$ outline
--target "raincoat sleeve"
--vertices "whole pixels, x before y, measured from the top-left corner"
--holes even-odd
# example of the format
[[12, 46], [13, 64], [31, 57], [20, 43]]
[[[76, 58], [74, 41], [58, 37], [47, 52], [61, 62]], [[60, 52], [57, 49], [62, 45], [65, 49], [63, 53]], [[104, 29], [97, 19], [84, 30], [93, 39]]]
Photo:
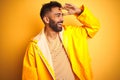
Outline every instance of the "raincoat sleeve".
[[81, 10], [82, 8], [83, 10], [83, 11], [78, 17], [77, 15], [77, 19], [84, 25], [82, 27], [86, 30], [87, 36], [91, 38], [95, 35], [98, 30], [99, 30], [100, 26], [99, 22], [95, 16], [90, 12], [86, 6], [82, 6]]
[[24, 57], [23, 66], [22, 79], [23, 80], [38, 80], [38, 78], [36, 68], [35, 60], [34, 51], [34, 47], [33, 43], [30, 43], [27, 49]]

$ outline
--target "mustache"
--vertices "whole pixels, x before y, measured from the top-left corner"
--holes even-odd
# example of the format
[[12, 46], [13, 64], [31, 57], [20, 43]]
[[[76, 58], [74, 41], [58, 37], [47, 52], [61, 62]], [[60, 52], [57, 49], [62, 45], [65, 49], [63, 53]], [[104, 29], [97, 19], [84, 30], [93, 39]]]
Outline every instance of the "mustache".
[[63, 21], [58, 21], [60, 22], [56, 22], [59, 23], [63, 23]]

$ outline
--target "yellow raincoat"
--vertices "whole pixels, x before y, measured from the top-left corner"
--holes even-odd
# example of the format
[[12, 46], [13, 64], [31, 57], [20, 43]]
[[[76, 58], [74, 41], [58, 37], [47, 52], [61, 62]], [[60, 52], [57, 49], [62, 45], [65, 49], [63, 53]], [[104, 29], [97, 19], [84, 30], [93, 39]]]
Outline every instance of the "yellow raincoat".
[[[87, 38], [89, 37], [92, 38], [98, 30], [99, 28], [99, 24], [98, 20], [94, 17], [86, 7], [84, 7], [84, 9], [82, 13], [78, 16], [77, 15], [77, 19], [84, 25], [82, 26], [77, 27], [75, 26], [64, 26], [64, 30], [61, 32], [60, 33], [60, 37], [67, 53], [72, 67], [73, 71], [79, 79], [80, 80], [92, 80], [92, 75], [90, 65], [90, 58], [88, 54]], [[55, 74], [53, 68], [52, 61], [49, 49], [47, 43], [46, 38], [44, 32], [44, 28], [39, 35], [33, 40], [29, 44], [24, 57], [23, 66], [22, 80], [56, 80], [55, 78]]]

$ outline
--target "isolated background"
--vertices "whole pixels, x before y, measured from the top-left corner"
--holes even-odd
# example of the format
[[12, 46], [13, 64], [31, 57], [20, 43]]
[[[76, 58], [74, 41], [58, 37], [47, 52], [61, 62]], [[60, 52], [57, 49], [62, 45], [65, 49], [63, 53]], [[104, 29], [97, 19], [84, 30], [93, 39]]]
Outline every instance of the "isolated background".
[[[42, 4], [46, 3], [44, 2], [49, 2], [49, 0], [0, 0], [0, 80], [21, 80], [22, 68], [22, 63], [26, 47], [31, 38], [38, 34], [42, 27], [44, 26], [39, 16], [40, 9]], [[120, 80], [120, 0], [58, 0], [63, 4], [66, 2], [74, 4], [79, 7], [83, 4], [85, 4], [91, 11], [99, 20], [101, 25], [101, 29], [100, 30], [93, 39], [89, 39], [88, 42], [90, 55], [92, 60], [92, 67], [94, 76], [94, 80]], [[67, 16], [66, 15], [64, 24], [78, 25], [80, 24], [74, 16]]]

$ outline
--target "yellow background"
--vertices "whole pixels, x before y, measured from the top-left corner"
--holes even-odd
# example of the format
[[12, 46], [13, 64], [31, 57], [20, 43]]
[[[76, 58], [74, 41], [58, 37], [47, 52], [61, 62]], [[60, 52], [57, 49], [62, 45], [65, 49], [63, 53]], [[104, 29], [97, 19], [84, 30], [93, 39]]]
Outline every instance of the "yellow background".
[[[30, 39], [34, 36], [38, 34], [40, 30], [43, 25], [42, 21], [40, 19], [39, 14], [42, 3], [43, 5], [45, 2], [49, 2], [49, 0], [0, 0], [0, 80], [21, 80], [22, 68], [22, 63], [25, 51], [25, 50]], [[88, 40], [89, 50], [92, 60], [92, 67], [94, 76], [94, 80], [120, 80], [120, 53], [120, 5], [120, 0], [58, 0], [63, 4], [66, 2], [74, 4], [79, 7], [80, 5], [85, 4], [99, 20], [101, 24], [101, 28], [100, 30], [93, 39]], [[80, 24], [75, 18], [74, 16], [67, 16], [66, 15], [64, 24], [78, 25]]]

